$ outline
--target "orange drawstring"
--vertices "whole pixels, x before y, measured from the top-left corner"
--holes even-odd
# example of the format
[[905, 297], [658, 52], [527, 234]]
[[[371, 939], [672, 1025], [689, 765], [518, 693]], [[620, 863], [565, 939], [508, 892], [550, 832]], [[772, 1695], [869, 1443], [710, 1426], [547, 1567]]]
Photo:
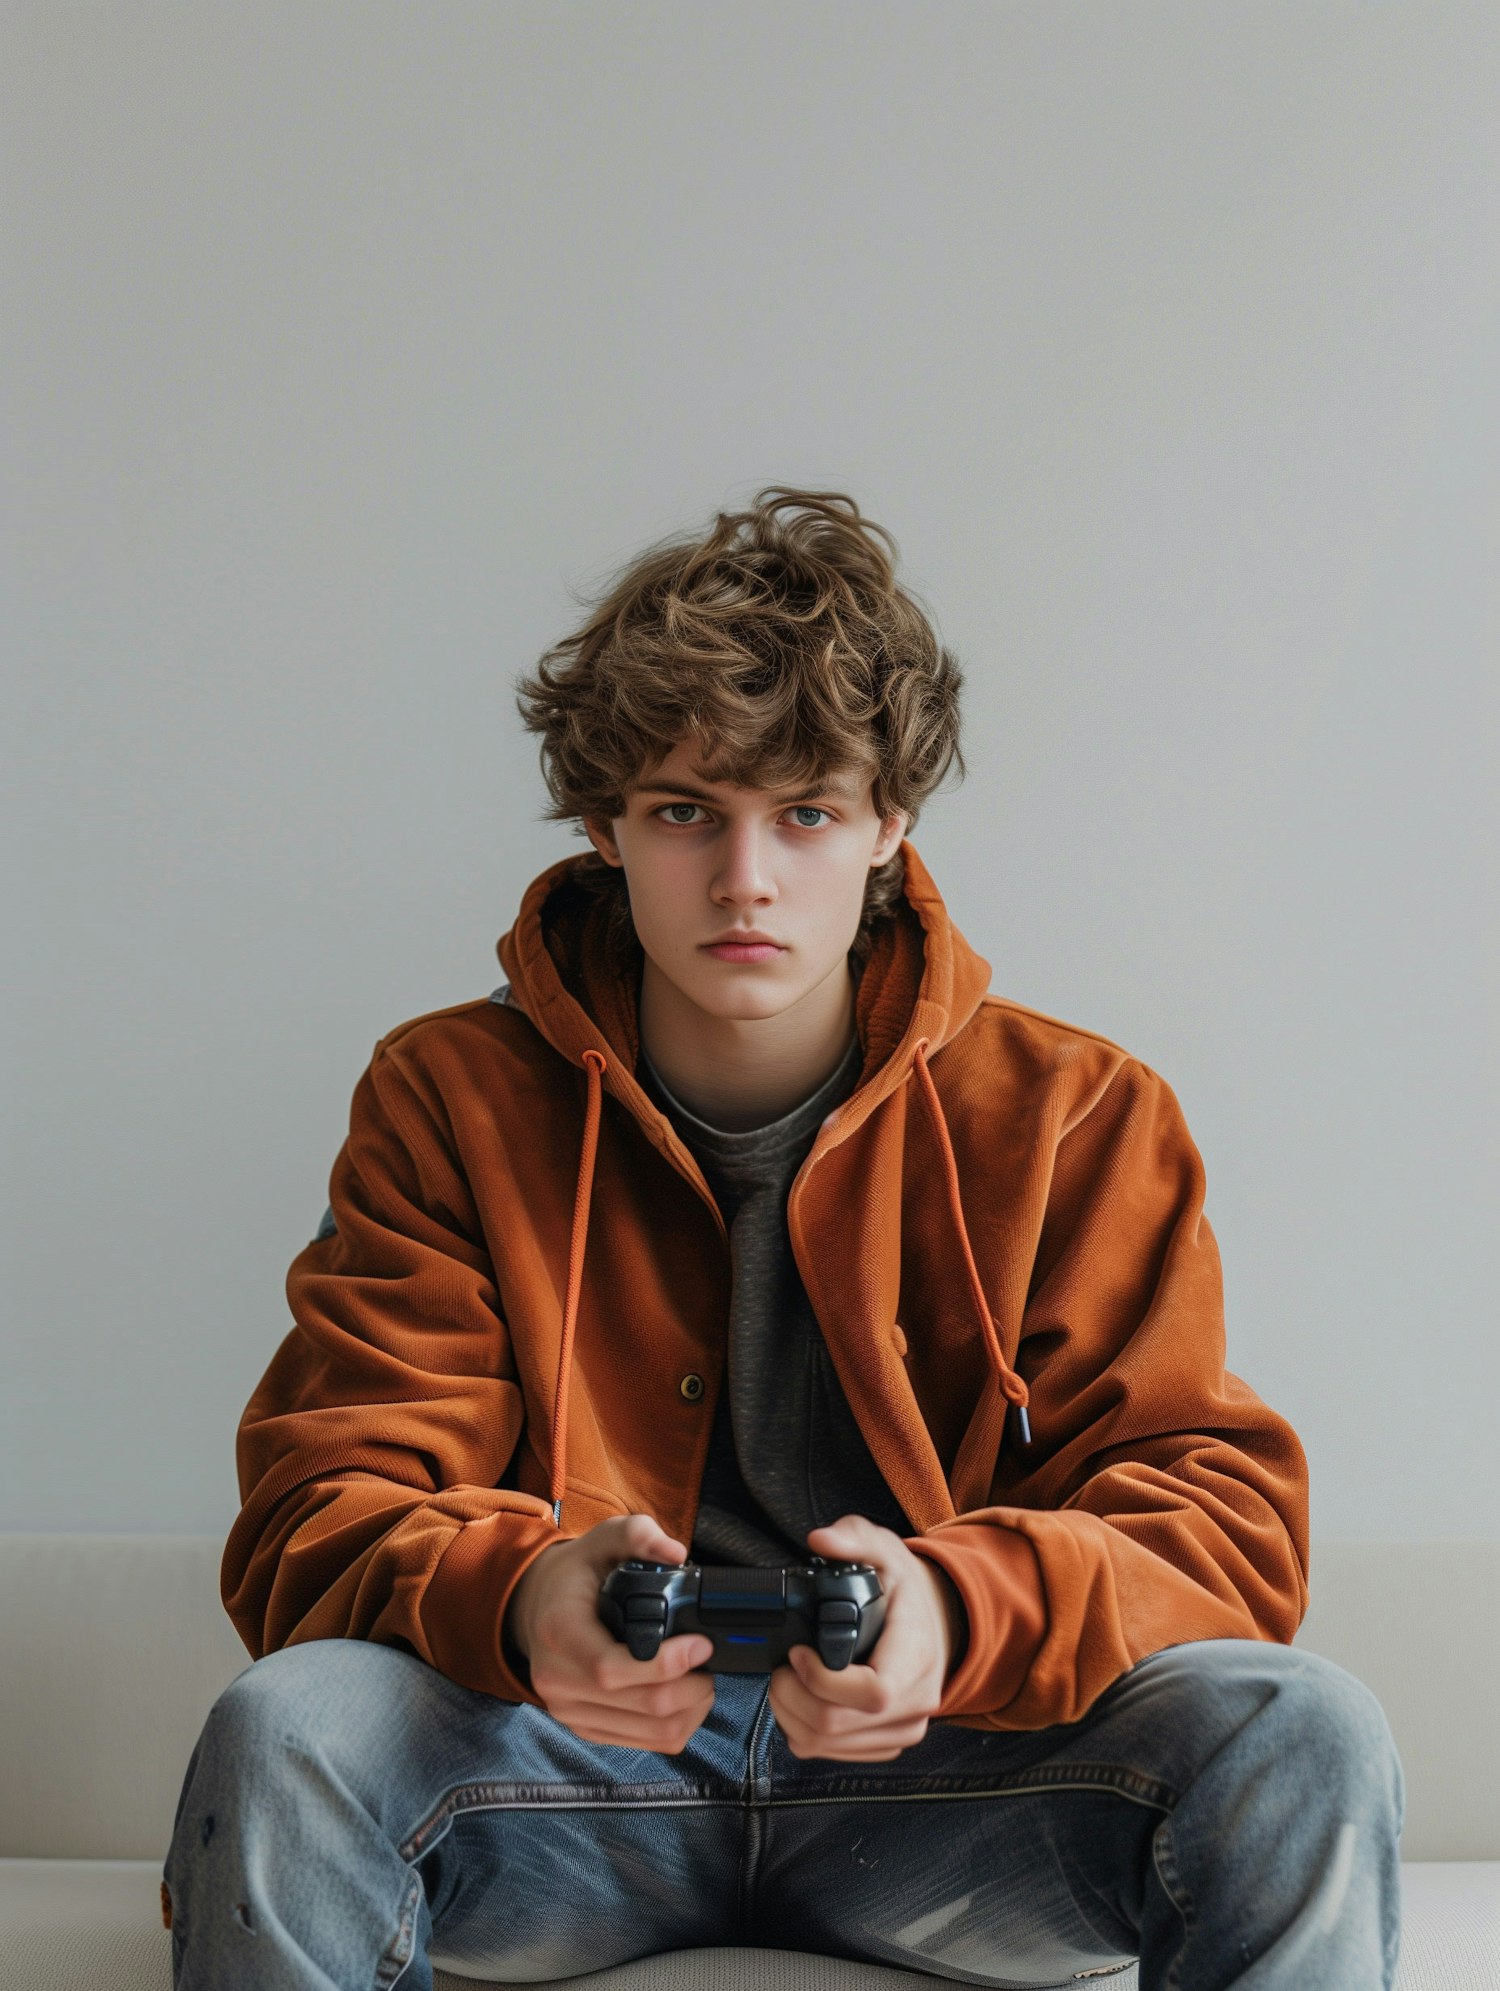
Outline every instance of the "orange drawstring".
[[921, 1076], [925, 1098], [943, 1149], [949, 1202], [966, 1261], [973, 1299], [999, 1386], [1009, 1402], [1017, 1408], [1023, 1444], [1031, 1444], [1028, 1412], [1029, 1391], [1025, 1382], [1006, 1363], [992, 1315], [988, 1307], [976, 1267], [962, 1211], [957, 1168], [941, 1104], [926, 1061], [927, 1038], [922, 1037], [915, 1047], [914, 1068]]
[[588, 1074], [588, 1094], [582, 1151], [580, 1159], [569, 1260], [568, 1281], [554, 1412], [552, 1486], [554, 1523], [559, 1527], [565, 1479], [567, 1401], [576, 1318], [602, 1104], [602, 1075], [607, 1060], [591, 1047], [582, 1053]]

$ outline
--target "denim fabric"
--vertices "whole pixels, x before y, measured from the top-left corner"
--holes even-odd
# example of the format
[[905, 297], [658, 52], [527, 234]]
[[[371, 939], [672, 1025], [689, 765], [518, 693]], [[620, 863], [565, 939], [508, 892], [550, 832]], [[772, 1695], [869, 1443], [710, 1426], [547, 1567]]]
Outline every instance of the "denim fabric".
[[164, 1874], [171, 1898], [173, 1982], [178, 1991], [364, 1991], [365, 1986], [430, 1991], [432, 1969], [523, 1983], [582, 1973], [668, 1949], [756, 1944], [871, 1960], [980, 1986], [1055, 1987], [1100, 1977], [1182, 1991], [1391, 1991], [1398, 1948], [1403, 1771], [1381, 1704], [1357, 1677], [1317, 1655], [1270, 1642], [1222, 1639], [1170, 1646], [1122, 1674], [1079, 1721], [1032, 1732], [985, 1732], [933, 1721], [922, 1741], [888, 1763], [794, 1757], [772, 1715], [766, 1675], [716, 1675], [714, 1709], [679, 1756], [583, 1741], [545, 1711], [460, 1687], [404, 1649], [360, 1640], [311, 1641], [274, 1651], [247, 1668], [215, 1702], [187, 1767]]

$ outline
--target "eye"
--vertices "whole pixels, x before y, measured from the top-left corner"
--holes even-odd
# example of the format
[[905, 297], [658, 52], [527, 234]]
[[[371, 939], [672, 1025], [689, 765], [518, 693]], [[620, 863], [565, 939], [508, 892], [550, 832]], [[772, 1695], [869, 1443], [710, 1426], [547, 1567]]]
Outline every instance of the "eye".
[[[784, 813], [805, 816], [811, 814], [831, 819], [831, 812], [814, 805], [793, 805]], [[667, 811], [684, 810], [690, 812], [701, 805], [689, 802], [678, 802], [662, 805], [652, 812], [659, 818]], [[680, 827], [697, 827], [698, 825], [676, 818], [668, 818], [669, 826]], [[797, 827], [809, 830], [821, 829], [821, 824], [799, 823]]]

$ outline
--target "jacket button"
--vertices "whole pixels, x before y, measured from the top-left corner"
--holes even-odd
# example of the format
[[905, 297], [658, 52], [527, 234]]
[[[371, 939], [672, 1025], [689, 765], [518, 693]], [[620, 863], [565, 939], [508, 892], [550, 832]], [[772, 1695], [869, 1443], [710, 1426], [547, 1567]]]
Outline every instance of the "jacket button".
[[704, 1395], [705, 1385], [702, 1376], [690, 1371], [680, 1379], [679, 1388], [681, 1396], [690, 1402], [697, 1402]]

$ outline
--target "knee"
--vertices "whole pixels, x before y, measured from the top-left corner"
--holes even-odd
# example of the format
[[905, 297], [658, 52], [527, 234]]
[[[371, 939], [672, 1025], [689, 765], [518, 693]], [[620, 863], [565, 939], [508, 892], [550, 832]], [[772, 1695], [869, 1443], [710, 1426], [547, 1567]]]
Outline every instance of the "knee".
[[205, 1723], [196, 1754], [215, 1770], [230, 1769], [236, 1782], [281, 1775], [288, 1761], [315, 1758], [325, 1766], [357, 1762], [380, 1744], [378, 1730], [389, 1721], [392, 1692], [405, 1682], [407, 1670], [423, 1663], [398, 1649], [363, 1640], [330, 1639], [302, 1642], [268, 1653], [243, 1670], [218, 1696]]
[[1206, 1665], [1198, 1684], [1217, 1699], [1220, 1721], [1239, 1729], [1254, 1710], [1245, 1736], [1314, 1804], [1325, 1801], [1344, 1808], [1384, 1814], [1399, 1830], [1404, 1811], [1404, 1779], [1398, 1751], [1384, 1708], [1370, 1686], [1348, 1670], [1314, 1651], [1269, 1642], [1230, 1640], [1206, 1643], [1202, 1650]]
[[1261, 1759], [1286, 1789], [1295, 1788], [1310, 1807], [1327, 1803], [1380, 1816], [1399, 1833], [1405, 1802], [1403, 1770], [1385, 1711], [1369, 1686], [1345, 1668], [1309, 1650], [1266, 1641], [1223, 1639], [1188, 1643], [1163, 1651], [1145, 1664], [1153, 1676], [1152, 1685], [1171, 1695], [1173, 1733], [1187, 1739], [1186, 1761], [1207, 1761], [1231, 1744]]
[[1277, 1669], [1277, 1715], [1290, 1759], [1302, 1762], [1307, 1780], [1348, 1795], [1363, 1792], [1368, 1802], [1390, 1810], [1399, 1832], [1405, 1804], [1404, 1776], [1397, 1747], [1386, 1713], [1374, 1691], [1365, 1682], [1339, 1664], [1311, 1651], [1281, 1648], [1289, 1662]]

